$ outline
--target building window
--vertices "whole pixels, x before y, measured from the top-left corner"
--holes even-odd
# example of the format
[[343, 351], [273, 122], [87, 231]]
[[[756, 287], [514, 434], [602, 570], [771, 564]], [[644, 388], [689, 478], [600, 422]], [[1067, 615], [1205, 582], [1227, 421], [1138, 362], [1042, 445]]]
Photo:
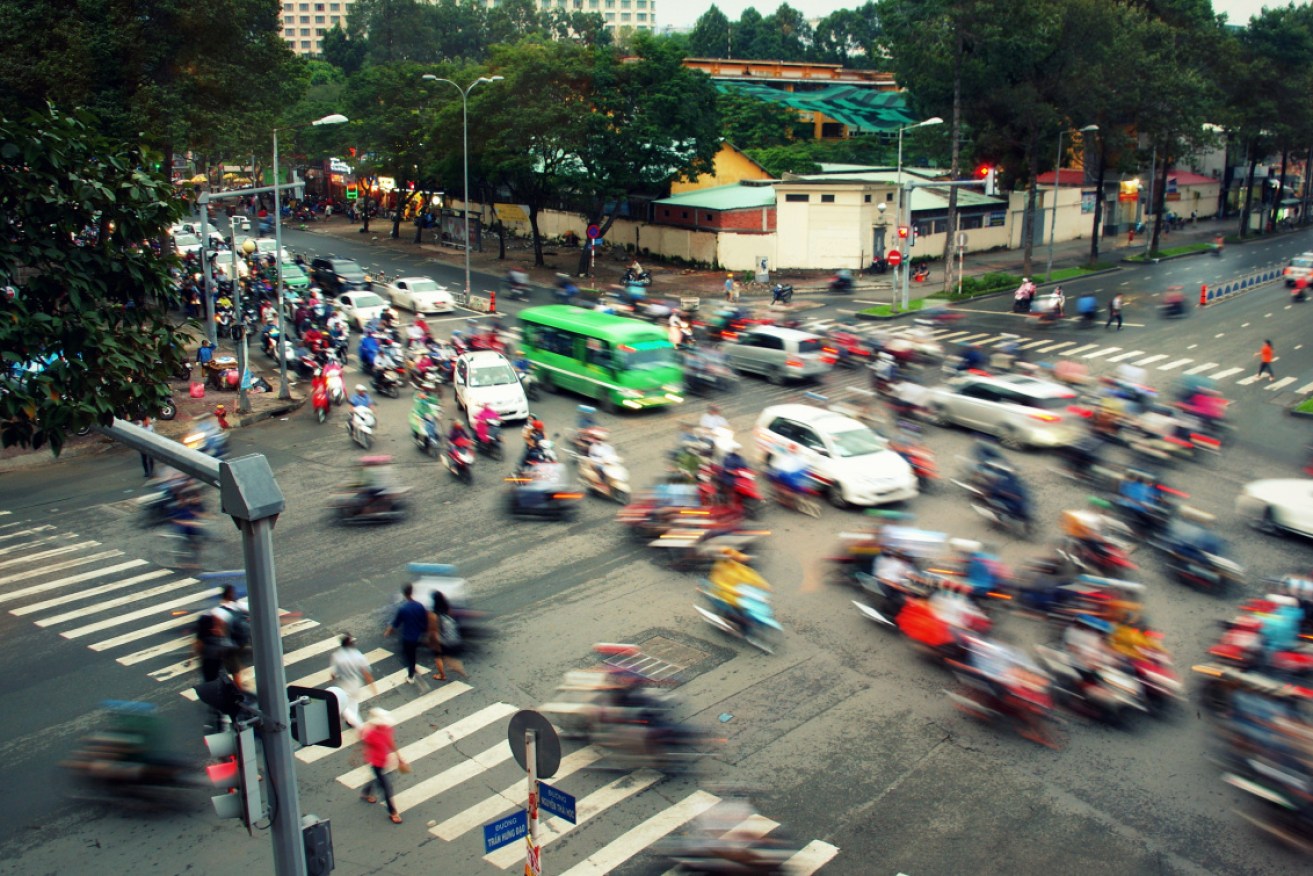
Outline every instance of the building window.
[[706, 213], [705, 215], [704, 221], [709, 222], [714, 222], [714, 215], [710, 213]]
[[295, 4], [291, 3], [283, 3], [283, 12], [288, 13], [294, 12], [295, 8]]
[[821, 198], [821, 203], [835, 203], [835, 196], [832, 194], [823, 194], [819, 197]]
[[300, 28], [300, 35], [304, 37], [310, 36], [310, 28]]
[[622, 22], [629, 22], [631, 19], [631, 13], [627, 12], [623, 12], [619, 15]]
[[894, 202], [894, 192], [888, 192], [886, 198], [886, 202]]
[[663, 207], [662, 210], [662, 218], [666, 218], [666, 219], [670, 218], [670, 209]]
[[982, 216], [978, 215], [960, 215], [960, 226], [962, 230], [974, 229], [978, 229], [982, 228]]
[[986, 228], [987, 227], [1003, 227], [1006, 223], [1006, 211], [996, 211], [989, 214]]
[[329, 4], [329, 10], [333, 12], [339, 12], [341, 8], [341, 4], [336, 2]]
[[932, 225], [931, 232], [935, 234], [946, 233], [948, 229], [947, 218], [934, 220], [931, 224]]
[[636, 0], [636, 8], [641, 9], [646, 9], [648, 6], [648, 0]]
[[681, 211], [681, 218], [685, 220], [689, 218], [689, 215], [687, 211]]
[[645, 22], [647, 18], [647, 13], [636, 13], [636, 19], [641, 22]]
[[315, 3], [315, 12], [321, 12], [325, 11], [325, 3]]
[[600, 8], [600, 0], [589, 0], [589, 8], [594, 10]]
[[315, 35], [318, 37], [322, 37], [326, 32], [324, 28], [315, 28]]
[[310, 15], [301, 15], [299, 18], [299, 22], [302, 24], [310, 24]]
[[310, 4], [305, 2], [301, 2], [303, 3], [299, 3], [298, 7], [300, 11], [305, 12], [309, 11]]
[[325, 16], [321, 15], [317, 15], [313, 18], [315, 19], [315, 24], [325, 24]]
[[872, 201], [872, 195], [870, 194], [865, 194], [864, 197], [864, 202], [867, 203], [871, 203]]
[[615, 9], [615, 0], [605, 0], [606, 8], [611, 9]]
[[810, 200], [810, 194], [786, 194], [785, 199], [787, 203], [808, 203]]
[[613, 12], [605, 13], [605, 20], [609, 22], [614, 22], [616, 18], [616, 14]]
[[310, 40], [302, 40], [300, 44], [302, 50], [310, 50], [312, 46]]

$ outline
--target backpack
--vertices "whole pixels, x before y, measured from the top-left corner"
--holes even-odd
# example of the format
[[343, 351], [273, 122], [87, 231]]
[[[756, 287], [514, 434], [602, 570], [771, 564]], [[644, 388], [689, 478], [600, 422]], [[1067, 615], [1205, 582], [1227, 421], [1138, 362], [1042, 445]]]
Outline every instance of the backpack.
[[235, 648], [245, 648], [250, 642], [250, 632], [249, 619], [245, 612], [225, 607], [227, 635]]
[[439, 638], [443, 649], [450, 649], [458, 647], [461, 643], [461, 636], [458, 624], [450, 615], [442, 614], [439, 618]]

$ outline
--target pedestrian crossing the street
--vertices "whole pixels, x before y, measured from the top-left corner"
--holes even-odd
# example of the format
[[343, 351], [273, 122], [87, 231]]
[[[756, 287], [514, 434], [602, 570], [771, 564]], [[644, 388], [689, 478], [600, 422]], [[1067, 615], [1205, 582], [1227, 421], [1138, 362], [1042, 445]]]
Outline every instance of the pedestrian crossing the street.
[[[177, 687], [180, 695], [194, 702], [198, 665], [190, 656], [195, 620], [214, 605], [220, 589], [89, 540], [0, 512], [0, 610], [30, 622], [37, 632], [102, 653], [124, 668], [139, 667], [152, 681]], [[523, 860], [523, 845], [516, 843], [484, 855], [481, 826], [524, 805], [524, 778], [506, 741], [506, 721], [523, 706], [488, 697], [468, 681], [428, 681], [432, 668], [419, 667], [417, 684], [409, 684], [399, 659], [384, 647], [364, 654], [375, 668], [375, 683], [358, 692], [361, 709], [384, 703], [394, 720], [397, 744], [414, 772], [393, 778], [398, 811], [426, 821], [428, 837], [453, 845], [453, 853], [485, 858], [489, 874], [512, 869]], [[695, 788], [688, 778], [671, 779], [650, 769], [609, 765], [607, 753], [592, 744], [565, 751], [551, 784], [576, 797], [576, 824], [544, 815], [538, 836], [557, 873], [604, 874], [637, 857], [721, 801], [716, 795]], [[284, 665], [290, 684], [322, 688], [331, 683], [327, 657], [339, 644], [317, 621], [280, 610]], [[357, 731], [344, 727], [342, 748], [308, 747], [295, 752], [299, 771], [347, 789], [352, 802], [371, 777], [371, 769], [359, 765]], [[840, 852], [833, 844], [814, 839], [792, 856], [788, 872], [807, 876], [820, 870]], [[763, 836], [779, 827], [776, 821], [758, 814], [742, 826]], [[248, 667], [241, 680], [250, 689], [259, 681]]]

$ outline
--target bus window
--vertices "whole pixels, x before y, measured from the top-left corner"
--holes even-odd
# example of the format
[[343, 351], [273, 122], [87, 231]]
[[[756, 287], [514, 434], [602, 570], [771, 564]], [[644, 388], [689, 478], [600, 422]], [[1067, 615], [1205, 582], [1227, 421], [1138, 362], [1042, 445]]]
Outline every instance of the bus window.
[[600, 367], [608, 371], [612, 370], [614, 366], [609, 346], [604, 342], [588, 339], [585, 361], [589, 365]]
[[619, 367], [624, 370], [650, 370], [674, 366], [678, 363], [676, 363], [674, 347], [667, 345], [637, 348], [623, 346], [618, 349]]

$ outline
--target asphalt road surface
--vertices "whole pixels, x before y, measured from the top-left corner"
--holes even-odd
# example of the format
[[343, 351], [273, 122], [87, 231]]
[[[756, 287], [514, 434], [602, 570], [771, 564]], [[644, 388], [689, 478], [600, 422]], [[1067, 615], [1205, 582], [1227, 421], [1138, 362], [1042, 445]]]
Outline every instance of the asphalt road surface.
[[[776, 612], [786, 630], [775, 655], [721, 637], [693, 611], [696, 575], [669, 571], [614, 523], [615, 506], [592, 496], [571, 524], [510, 519], [504, 512], [506, 463], [477, 462], [473, 487], [463, 486], [410, 444], [404, 400], [380, 400], [380, 452], [395, 455], [401, 480], [413, 487], [415, 514], [396, 526], [343, 529], [328, 522], [327, 496], [357, 455], [339, 417], [319, 426], [308, 410], [233, 434], [234, 451], [267, 453], [289, 504], [275, 531], [288, 679], [323, 683], [327, 644], [341, 629], [355, 632], [381, 680], [377, 702], [398, 715], [398, 743], [414, 747], [414, 773], [396, 778], [405, 824], [389, 825], [382, 808], [359, 803], [355, 751], [311, 750], [298, 759], [302, 811], [332, 818], [338, 873], [494, 873], [518, 866], [518, 849], [484, 859], [479, 826], [517, 805], [523, 784], [504, 741], [508, 713], [548, 702], [565, 671], [593, 665], [592, 643], [631, 642], [681, 668], [680, 716], [726, 740], [696, 775], [666, 779], [645, 771], [607, 770], [576, 742], [565, 743], [571, 772], [553, 782], [579, 799], [580, 824], [547, 826], [544, 872], [662, 873], [668, 865], [650, 852], [654, 841], [735, 788], [749, 789], [769, 826], [805, 845], [797, 870], [841, 874], [1061, 873], [1291, 873], [1308, 862], [1259, 836], [1231, 810], [1246, 804], [1218, 778], [1208, 723], [1193, 704], [1119, 730], [1068, 717], [1056, 752], [961, 717], [944, 694], [951, 677], [857, 614], [847, 593], [823, 584], [823, 557], [841, 532], [864, 526], [861, 514], [828, 508], [815, 520], [774, 507], [758, 566], [775, 588]], [[217, 820], [202, 793], [161, 812], [76, 801], [57, 764], [97, 722], [97, 704], [108, 698], [151, 701], [172, 724], [176, 749], [200, 756], [200, 707], [186, 697], [197, 671], [186, 664], [185, 623], [211, 599], [199, 585], [163, 568], [158, 536], [139, 528], [134, 505], [144, 487], [135, 453], [112, 451], [0, 477], [0, 741], [9, 791], [0, 803], [5, 872], [270, 872], [268, 835]], [[1165, 288], [1276, 262], [1300, 241], [1283, 239], [1067, 284], [1069, 302], [1088, 284], [1104, 301], [1119, 289], [1134, 297], [1124, 331], [1044, 329], [1006, 312], [1005, 299], [980, 303], [941, 337], [993, 346], [1017, 335], [1035, 359], [1071, 355], [1100, 373], [1137, 361], [1160, 386], [1196, 368], [1217, 378], [1242, 424], [1221, 456], [1181, 467], [1172, 477], [1194, 506], [1215, 513], [1256, 594], [1262, 577], [1306, 568], [1307, 542], [1261, 535], [1231, 523], [1234, 497], [1251, 478], [1295, 476], [1307, 436], [1280, 406], [1313, 380], [1313, 356], [1302, 344], [1303, 309], [1274, 284], [1172, 322], [1157, 319], [1151, 297]], [[497, 616], [498, 638], [466, 661], [471, 677], [421, 690], [400, 683], [400, 663], [380, 633], [408, 561], [455, 562], [479, 606]], [[1038, 502], [1040, 527], [1029, 543], [990, 530], [949, 482], [907, 504], [918, 526], [990, 542], [1013, 564], [1056, 540], [1058, 512], [1084, 503], [1084, 492], [1056, 474], [1050, 454], [1012, 454]], [[1201, 658], [1233, 604], [1171, 582], [1149, 547], [1137, 550], [1148, 610], [1184, 672]], [[638, 486], [657, 479], [682, 419], [696, 418], [704, 404], [691, 400], [681, 411], [603, 417]], [[765, 405], [800, 399], [807, 387], [774, 387], [749, 378], [721, 407], [743, 437]], [[334, 254], [377, 253], [362, 264], [459, 284], [459, 270], [333, 239]], [[927, 438], [950, 472], [973, 438], [955, 429], [931, 429]], [[1275, 341], [1281, 385], [1243, 382], [1257, 367], [1252, 355], [1265, 336]], [[534, 407], [553, 432], [568, 430], [580, 399], [553, 395]], [[236, 532], [215, 520], [210, 568], [238, 565]], [[1041, 642], [1047, 634], [1030, 621], [1006, 616], [1000, 628], [1017, 642]], [[288, 248], [317, 254], [325, 238], [288, 232]], [[831, 396], [866, 379], [848, 371], [825, 382]], [[839, 320], [853, 304], [838, 298], [815, 314]]]

